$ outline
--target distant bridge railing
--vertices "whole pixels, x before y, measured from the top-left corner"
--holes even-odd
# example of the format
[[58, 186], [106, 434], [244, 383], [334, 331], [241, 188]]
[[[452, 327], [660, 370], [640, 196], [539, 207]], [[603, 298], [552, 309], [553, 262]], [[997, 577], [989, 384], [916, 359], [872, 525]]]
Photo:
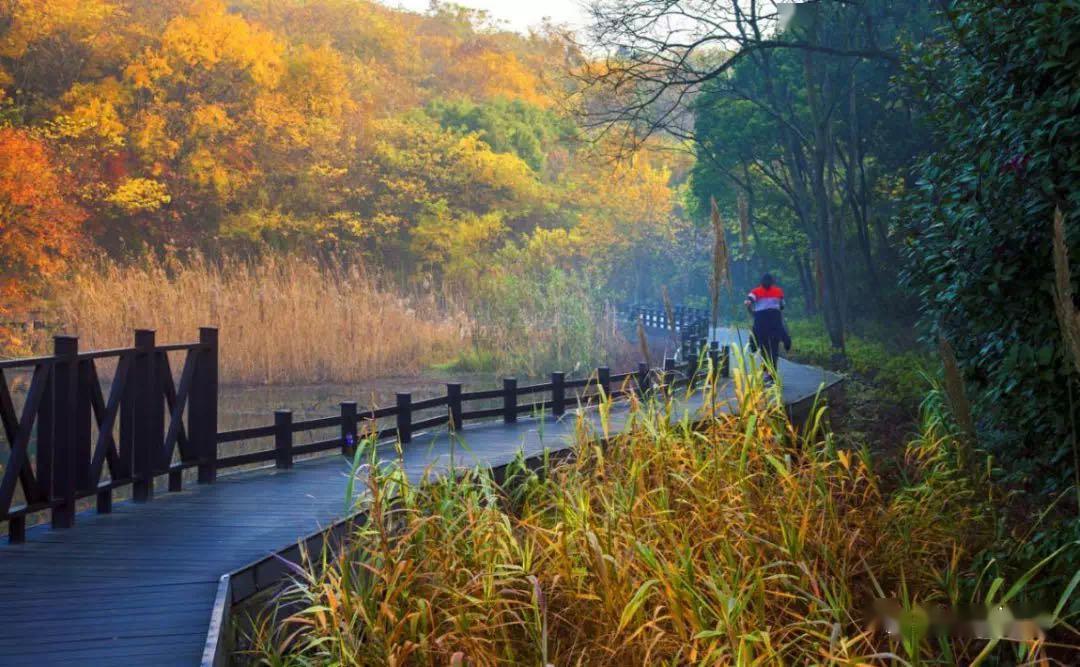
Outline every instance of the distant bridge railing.
[[[563, 416], [568, 409], [595, 404], [605, 397], [616, 399], [695, 385], [709, 377], [729, 377], [729, 350], [695, 336], [682, 359], [666, 358], [659, 369], [642, 362], [635, 371], [614, 374], [602, 366], [583, 379], [567, 379], [563, 372], [552, 373], [548, 382], [520, 386], [516, 378], [504, 378], [501, 388], [465, 392], [461, 383], [447, 383], [445, 396], [413, 401], [411, 392], [397, 392], [395, 406], [361, 409], [355, 401], [341, 402], [339, 414], [294, 422], [291, 410], [275, 410], [273, 424], [217, 432], [218, 372], [218, 330], [202, 327], [198, 343], [156, 345], [153, 330], [136, 330], [134, 347], [80, 354], [76, 337], [56, 336], [53, 356], [0, 361], [0, 417], [10, 451], [0, 484], [0, 521], [7, 521], [10, 542], [24, 541], [27, 515], [50, 510], [53, 528], [69, 528], [75, 523], [76, 501], [95, 496], [98, 513], [111, 512], [114, 489], [130, 484], [132, 501], [145, 503], [153, 499], [155, 478], [167, 475], [169, 492], [182, 490], [184, 470], [198, 468], [198, 483], [213, 483], [219, 470], [271, 461], [277, 469], [291, 468], [296, 458], [335, 450], [351, 457], [360, 438], [394, 439], [407, 445], [416, 434], [440, 427], [459, 432], [467, 422], [499, 419], [512, 424], [522, 414]], [[17, 413], [4, 372], [16, 369], [32, 373], [21, 412]], [[271, 447], [221, 457], [220, 445], [272, 441]], [[696, 336], [701, 333], [698, 315], [685, 309], [674, 328]], [[98, 376], [96, 362], [113, 359], [117, 365], [106, 397]], [[322, 429], [337, 429], [335, 436], [297, 445], [294, 435]], [[175, 385], [168, 353], [185, 354], [179, 382]], [[670, 328], [670, 322], [650, 312], [648, 327]], [[16, 504], [16, 490], [22, 490], [22, 503]], [[31, 458], [31, 441], [37, 448]]]
[[638, 304], [619, 304], [616, 308], [617, 316], [630, 323], [640, 323], [647, 328], [664, 330], [674, 335], [679, 343], [679, 359], [685, 359], [695, 349], [699, 349], [703, 343], [709, 339], [710, 331], [710, 315], [708, 310], [680, 305], [671, 307], [670, 311], [662, 304]]

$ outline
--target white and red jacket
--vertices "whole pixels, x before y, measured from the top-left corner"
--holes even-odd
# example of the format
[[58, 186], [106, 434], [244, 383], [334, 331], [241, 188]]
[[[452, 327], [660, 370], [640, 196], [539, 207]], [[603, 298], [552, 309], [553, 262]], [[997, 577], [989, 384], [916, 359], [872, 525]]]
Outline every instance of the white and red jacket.
[[753, 312], [754, 321], [752, 330], [755, 338], [760, 344], [769, 345], [772, 341], [781, 342], [789, 349], [791, 344], [789, 335], [783, 321], [782, 311], [784, 304], [784, 294], [782, 289], [775, 285], [767, 288], [759, 285], [748, 293], [746, 303]]
[[780, 310], [783, 308], [784, 296], [783, 290], [778, 286], [774, 285], [767, 288], [760, 285], [751, 290], [747, 297], [746, 304], [751, 306], [754, 313], [770, 309], [775, 309]]

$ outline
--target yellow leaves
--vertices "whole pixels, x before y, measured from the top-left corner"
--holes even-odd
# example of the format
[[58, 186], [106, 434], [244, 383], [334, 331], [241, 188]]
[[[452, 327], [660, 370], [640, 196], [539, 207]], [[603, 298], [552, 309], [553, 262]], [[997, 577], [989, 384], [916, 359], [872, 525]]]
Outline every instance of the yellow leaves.
[[162, 53], [147, 49], [138, 60], [132, 62], [126, 67], [124, 72], [125, 80], [137, 89], [145, 89], [160, 92], [155, 84], [159, 81], [170, 77], [173, 73], [173, 69], [168, 60]]
[[538, 193], [538, 182], [531, 168], [519, 157], [510, 153], [496, 153], [475, 135], [467, 135], [459, 140], [456, 151], [458, 165], [466, 170], [470, 181], [483, 185], [494, 190], [502, 190], [520, 200], [530, 200]]
[[144, 162], [155, 164], [159, 164], [163, 161], [170, 160], [175, 156], [180, 146], [179, 142], [172, 138], [169, 133], [168, 120], [163, 114], [146, 111], [135, 116], [132, 120], [133, 126], [131, 130], [132, 144], [138, 151]]
[[193, 7], [190, 15], [178, 17], [169, 22], [162, 39], [161, 52], [176, 72], [178, 77], [194, 83], [200, 79], [200, 72], [210, 72], [222, 68], [229, 68], [247, 74], [255, 85], [262, 87], [274, 87], [279, 81], [284, 69], [283, 48], [273, 34], [249, 23], [242, 17], [228, 12], [224, 4], [218, 0], [201, 0]]
[[310, 145], [308, 127], [311, 120], [298, 108], [293, 106], [287, 95], [275, 92], [260, 95], [255, 98], [252, 114], [252, 121], [275, 143], [287, 148], [300, 148]]
[[15, 58], [22, 56], [33, 43], [59, 33], [67, 34], [76, 41], [80, 41], [95, 33], [107, 19], [120, 10], [116, 4], [100, 0], [13, 0], [7, 9], [10, 13], [10, 28], [0, 35], [0, 56]]
[[92, 136], [103, 150], [115, 150], [124, 146], [126, 129], [121, 117], [121, 109], [130, 102], [130, 94], [115, 78], [109, 77], [92, 84], [75, 84], [64, 96], [62, 101], [67, 110], [61, 117], [63, 121], [56, 126], [61, 135], [73, 138]]
[[493, 251], [502, 241], [509, 231], [503, 220], [503, 214], [497, 211], [481, 215], [465, 213], [455, 218], [446, 207], [434, 207], [424, 215], [412, 233], [412, 250], [428, 263], [442, 268], [449, 273], [475, 270], [483, 260], [484, 254]]
[[837, 451], [837, 457], [839, 461], [845, 470], [849, 470], [851, 463], [851, 457], [850, 453], [846, 450], [841, 449]]
[[126, 213], [134, 213], [155, 211], [171, 202], [171, 198], [165, 184], [147, 178], [127, 178], [105, 199], [110, 203], [116, 206]]
[[576, 230], [537, 228], [529, 237], [525, 245], [525, 249], [528, 254], [534, 257], [546, 259], [546, 264], [553, 265], [559, 260], [572, 259], [583, 251], [584, 237]]
[[282, 231], [292, 226], [293, 222], [278, 211], [269, 211], [261, 209], [255, 209], [228, 216], [221, 223], [220, 234], [226, 238], [240, 238], [256, 241], [265, 239], [270, 233]]
[[449, 75], [456, 84], [456, 88], [468, 90], [477, 99], [502, 97], [512, 99], [520, 99], [545, 108], [551, 105], [551, 99], [541, 91], [541, 82], [537, 75], [536, 71], [520, 60], [515, 54], [493, 49], [470, 49], [463, 54], [456, 53]]
[[[545, 83], [566, 58], [565, 44], [546, 35], [522, 36], [494, 29], [475, 11], [443, 7], [427, 14], [402, 12], [368, 0], [5, 0], [11, 23], [0, 37], [0, 100], [16, 86], [42, 115], [43, 136], [56, 152], [56, 163], [73, 176], [69, 189], [96, 212], [110, 241], [140, 233], [147, 240], [199, 241], [194, 235], [214, 232], [289, 245], [346, 241], [375, 255], [386, 250], [404, 258], [411, 247], [431, 267], [468, 272], [496, 256], [501, 262], [514, 251], [524, 266], [571, 268], [640, 239], [660, 238], [674, 206], [670, 172], [651, 156], [616, 170], [586, 155], [569, 141], [574, 125], [553, 111]], [[430, 111], [440, 102], [460, 98], [500, 101], [479, 105], [467, 122], [444, 120]], [[25, 79], [52, 67], [56, 78], [28, 92]]]
[[674, 192], [670, 184], [671, 172], [665, 165], [653, 165], [650, 155], [641, 155], [614, 166], [603, 162], [579, 164], [574, 176], [576, 181], [576, 203], [581, 209], [579, 228], [596, 254], [603, 255], [626, 252], [632, 248], [647, 245], [659, 246], [672, 240], [678, 226], [674, 214]]
[[211, 190], [221, 199], [226, 201], [258, 175], [252, 170], [243, 168], [245, 166], [231, 164], [231, 152], [227, 147], [217, 150], [206, 147], [201, 147], [194, 150], [185, 161], [184, 172], [189, 181], [200, 187]]
[[189, 116], [188, 137], [194, 139], [210, 139], [232, 132], [236, 127], [225, 108], [217, 104], [205, 104], [192, 109]]
[[288, 71], [282, 86], [296, 106], [308, 116], [336, 119], [353, 110], [357, 104], [351, 99], [349, 72], [341, 54], [325, 43], [316, 49], [303, 44], [289, 59]]

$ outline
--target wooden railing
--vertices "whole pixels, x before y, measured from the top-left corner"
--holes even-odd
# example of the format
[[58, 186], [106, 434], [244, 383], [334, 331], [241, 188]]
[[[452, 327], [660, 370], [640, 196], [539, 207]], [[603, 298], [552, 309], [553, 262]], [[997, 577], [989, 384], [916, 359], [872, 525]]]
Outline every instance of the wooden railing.
[[[24, 540], [27, 514], [48, 510], [54, 528], [69, 528], [75, 521], [76, 501], [95, 496], [99, 513], [111, 512], [113, 490], [130, 484], [132, 500], [144, 503], [152, 498], [155, 476], [168, 475], [170, 492], [181, 489], [184, 469], [197, 467], [200, 482], [213, 482], [216, 473], [217, 387], [217, 329], [203, 328], [198, 343], [157, 346], [153, 330], [136, 330], [133, 347], [80, 353], [76, 337], [56, 336], [52, 356], [0, 361], [0, 418], [10, 453], [0, 481], [0, 521], [7, 520], [10, 541]], [[6, 373], [27, 372], [31, 375], [22, 410], [17, 413]], [[98, 375], [98, 364], [104, 361], [116, 364], [107, 396]], [[179, 384], [174, 384], [169, 355], [172, 351], [185, 354]], [[21, 505], [13, 504], [21, 489]]]
[[[67, 528], [74, 524], [76, 501], [95, 495], [98, 513], [111, 512], [113, 490], [129, 484], [134, 502], [151, 501], [156, 476], [168, 475], [168, 491], [181, 491], [185, 469], [198, 468], [198, 483], [212, 483], [220, 469], [271, 462], [279, 469], [291, 468], [296, 458], [335, 450], [351, 457], [361, 436], [409, 443], [416, 434], [440, 427], [459, 432], [467, 422], [498, 420], [512, 424], [523, 414], [563, 416], [568, 409], [595, 404], [603, 397], [617, 399], [701, 383], [708, 372], [728, 377], [728, 349], [695, 336], [701, 333], [701, 313], [683, 308], [673, 326], [683, 332], [684, 352], [681, 359], [667, 358], [658, 370], [642, 362], [635, 371], [615, 374], [603, 366], [583, 379], [567, 379], [563, 372], [552, 373], [548, 382], [520, 386], [516, 378], [504, 378], [501, 388], [466, 392], [460, 383], [447, 383], [445, 396], [414, 401], [410, 392], [397, 393], [394, 406], [361, 409], [356, 402], [341, 402], [339, 414], [296, 422], [290, 410], [275, 411], [272, 424], [217, 432], [217, 329], [202, 328], [198, 343], [157, 346], [153, 331], [136, 331], [134, 347], [79, 354], [77, 338], [56, 336], [53, 356], [0, 362], [0, 417], [11, 452], [0, 483], [0, 521], [8, 521], [10, 542], [24, 541], [27, 514], [50, 510], [53, 528]], [[18, 369], [32, 372], [21, 413], [17, 414], [4, 371]], [[117, 364], [108, 395], [104, 395], [96, 364], [108, 358]], [[219, 446], [242, 442], [257, 446], [272, 439], [272, 447], [220, 457]], [[652, 327], [671, 329], [671, 323], [651, 310], [633, 311]], [[296, 434], [335, 428], [334, 436], [298, 444]], [[169, 352], [185, 352], [179, 383], [174, 385]], [[23, 503], [14, 504], [17, 487], [22, 489]], [[32, 440], [37, 442], [32, 464], [30, 453]]]
[[695, 349], [699, 349], [701, 345], [709, 339], [710, 331], [710, 319], [708, 310], [686, 306], [673, 306], [669, 315], [668, 308], [661, 304], [620, 304], [616, 309], [618, 316], [628, 323], [640, 323], [647, 328], [663, 330], [675, 335], [679, 343], [679, 358], [684, 359]]
[[640, 319], [645, 326], [675, 331], [687, 337], [707, 338], [709, 331], [709, 311], [704, 309], [680, 305], [672, 306], [670, 316], [666, 307], [661, 304], [619, 304], [616, 309], [620, 316], [630, 321], [636, 321]]

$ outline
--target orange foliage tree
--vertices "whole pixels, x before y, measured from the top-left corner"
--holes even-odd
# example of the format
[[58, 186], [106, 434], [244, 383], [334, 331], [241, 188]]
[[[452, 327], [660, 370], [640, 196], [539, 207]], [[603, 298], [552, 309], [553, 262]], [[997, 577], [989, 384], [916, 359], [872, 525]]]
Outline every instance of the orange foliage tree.
[[[4, 301], [6, 309], [58, 273], [82, 222], [87, 238], [114, 254], [167, 247], [209, 250], [236, 247], [315, 248], [342, 251], [394, 269], [400, 275], [471, 276], [515, 247], [539, 257], [572, 252], [573, 262], [633, 266], [639, 293], [651, 293], [669, 262], [659, 261], [672, 236], [663, 229], [679, 213], [677, 190], [686, 170], [670, 169], [652, 157], [614, 168], [581, 141], [585, 134], [558, 103], [568, 91], [566, 71], [582, 54], [547, 27], [526, 36], [503, 29], [483, 12], [437, 2], [425, 13], [402, 11], [368, 0], [10, 0], [0, 3], [0, 124], [13, 126], [4, 133]], [[609, 285], [625, 285], [629, 274], [600, 270]]]
[[0, 315], [8, 317], [30, 307], [38, 286], [64, 268], [64, 262], [79, 248], [80, 226], [85, 217], [84, 212], [63, 197], [68, 186], [63, 175], [56, 168], [45, 145], [26, 131], [10, 128], [0, 128]]

